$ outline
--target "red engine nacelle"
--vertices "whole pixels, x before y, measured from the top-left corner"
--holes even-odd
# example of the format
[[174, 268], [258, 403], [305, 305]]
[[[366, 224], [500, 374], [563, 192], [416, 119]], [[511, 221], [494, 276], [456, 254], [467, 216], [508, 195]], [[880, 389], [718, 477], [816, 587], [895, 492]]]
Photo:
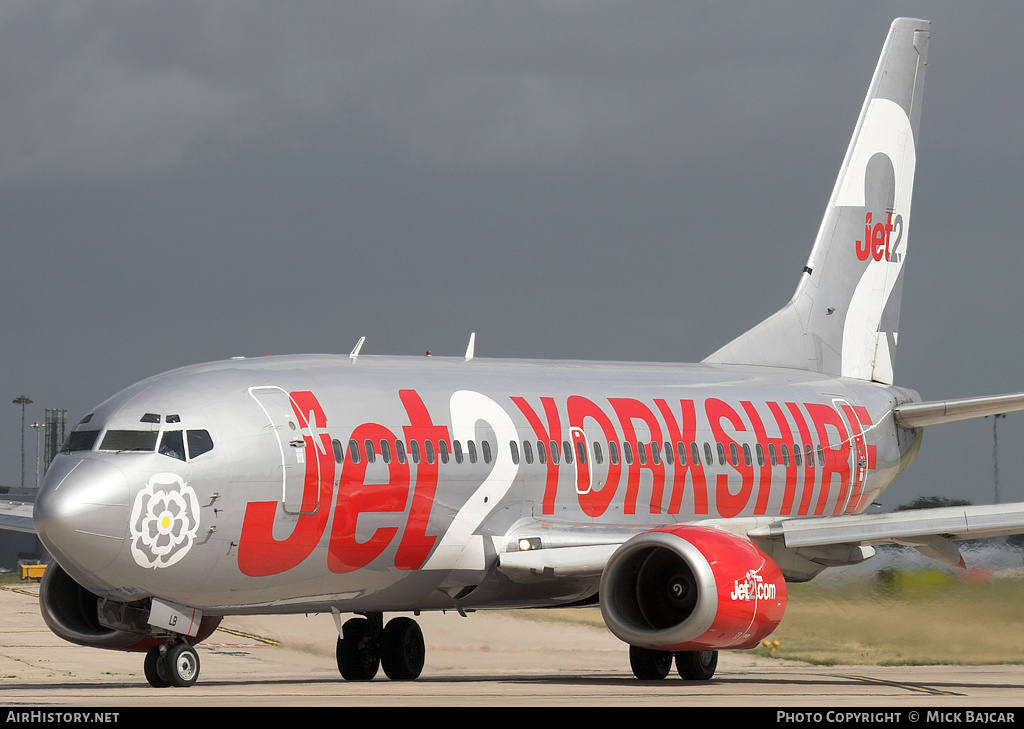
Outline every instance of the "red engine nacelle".
[[600, 586], [600, 604], [605, 624], [618, 638], [634, 646], [675, 651], [692, 651], [751, 648], [772, 632], [781, 620], [785, 609], [786, 591], [784, 577], [776, 564], [750, 541], [711, 527], [676, 525], [647, 532], [630, 539], [613, 554], [603, 573]]

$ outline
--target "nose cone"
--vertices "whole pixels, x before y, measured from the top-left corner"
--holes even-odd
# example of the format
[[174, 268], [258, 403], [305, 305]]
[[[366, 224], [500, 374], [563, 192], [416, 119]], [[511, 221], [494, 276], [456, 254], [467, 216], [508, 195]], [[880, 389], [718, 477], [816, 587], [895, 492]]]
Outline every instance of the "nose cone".
[[124, 545], [129, 515], [129, 493], [126, 478], [120, 470], [106, 462], [92, 458], [58, 457], [48, 472], [35, 503], [34, 512], [35, 528], [43, 544], [62, 566], [72, 571], [90, 573], [108, 566], [117, 556]]

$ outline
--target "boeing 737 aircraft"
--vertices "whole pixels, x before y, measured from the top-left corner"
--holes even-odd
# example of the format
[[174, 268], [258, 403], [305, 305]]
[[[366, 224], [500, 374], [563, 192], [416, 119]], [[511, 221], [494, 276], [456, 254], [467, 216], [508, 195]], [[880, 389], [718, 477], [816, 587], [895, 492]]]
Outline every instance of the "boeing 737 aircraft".
[[472, 338], [465, 357], [380, 357], [359, 354], [235, 359], [174, 370], [129, 387], [83, 417], [50, 467], [34, 507], [34, 528], [54, 559], [39, 589], [42, 616], [57, 636], [90, 647], [144, 652], [146, 677], [154, 687], [193, 685], [200, 670], [195, 646], [229, 615], [331, 612], [338, 622], [337, 664], [344, 679], [416, 679], [424, 664], [424, 640], [412, 613], [598, 604], [608, 628], [627, 645], [632, 672], [640, 679], [663, 679], [674, 665], [684, 679], [711, 678], [721, 650], [750, 648], [770, 634], [783, 618], [788, 582], [809, 580], [827, 567], [862, 562], [882, 543], [903, 543], [950, 564], [962, 563], [957, 540], [1024, 532], [1024, 503], [868, 515], [864, 511], [916, 457], [924, 426], [1024, 408], [1024, 394], [930, 403], [894, 383], [899, 307], [906, 265], [922, 91], [930, 24], [902, 18], [892, 24], [815, 241], [792, 299], [782, 309], [698, 364], [491, 360], [474, 357]]

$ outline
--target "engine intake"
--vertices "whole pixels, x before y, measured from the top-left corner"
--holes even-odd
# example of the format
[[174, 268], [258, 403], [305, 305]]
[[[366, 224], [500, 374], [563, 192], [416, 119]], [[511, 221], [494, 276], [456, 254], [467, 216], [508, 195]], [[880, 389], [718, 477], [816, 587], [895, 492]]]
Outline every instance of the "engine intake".
[[[41, 582], [39, 594], [40, 610], [45, 623], [54, 634], [72, 643], [92, 647], [124, 651], [144, 651], [162, 641], [155, 631], [151, 634], [114, 629], [103, 624], [100, 619], [100, 598], [80, 585], [63, 570], [55, 561], [47, 566]], [[219, 626], [220, 616], [203, 617], [198, 635], [194, 638], [187, 638], [188, 643], [197, 643], [207, 638]]]
[[600, 589], [601, 610], [606, 624], [612, 633], [630, 645], [676, 651], [710, 650], [752, 647], [774, 630], [783, 616], [786, 599], [785, 580], [776, 564], [750, 541], [711, 527], [681, 525], [646, 532], [629, 540], [613, 554], [603, 572]]

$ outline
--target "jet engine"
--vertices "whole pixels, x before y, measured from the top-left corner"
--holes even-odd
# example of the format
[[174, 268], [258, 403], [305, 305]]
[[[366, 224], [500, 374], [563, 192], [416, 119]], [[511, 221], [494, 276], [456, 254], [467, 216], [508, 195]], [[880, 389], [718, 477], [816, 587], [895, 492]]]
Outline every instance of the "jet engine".
[[[125, 651], [145, 651], [161, 642], [160, 635], [142, 621], [136, 620], [135, 630], [125, 630], [109, 627], [109, 623], [101, 620], [101, 614], [104, 601], [74, 581], [55, 561], [46, 568], [40, 585], [39, 598], [41, 613], [45, 623], [54, 634], [70, 642], [91, 647]], [[197, 637], [186, 639], [190, 643], [197, 643], [207, 638], [216, 628], [221, 620], [219, 616], [203, 617]], [[148, 615], [148, 608], [114, 604], [114, 610], [124, 615], [130, 611]]]
[[677, 525], [646, 532], [627, 541], [613, 554], [603, 572], [600, 587], [600, 605], [605, 623], [614, 635], [632, 646], [674, 651], [693, 651], [752, 648], [771, 633], [782, 619], [786, 601], [785, 580], [778, 566], [750, 541], [712, 527]]

